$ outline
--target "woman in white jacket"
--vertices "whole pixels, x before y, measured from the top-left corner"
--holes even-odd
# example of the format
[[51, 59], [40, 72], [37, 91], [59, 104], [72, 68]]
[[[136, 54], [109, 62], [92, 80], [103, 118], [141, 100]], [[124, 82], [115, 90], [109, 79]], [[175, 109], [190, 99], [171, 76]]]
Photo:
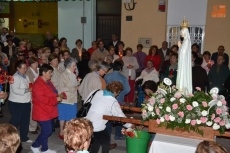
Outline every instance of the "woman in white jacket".
[[[118, 102], [115, 97], [119, 95], [120, 91], [122, 91], [123, 87], [121, 83], [117, 81], [114, 81], [107, 85], [105, 90], [101, 90], [97, 91], [91, 101], [91, 107], [86, 117], [88, 119], [93, 123], [93, 131], [94, 138], [93, 136], [92, 143], [90, 153], [98, 153], [100, 146], [102, 146], [102, 153], [108, 153], [110, 149], [110, 136], [106, 129], [106, 123], [109, 121], [103, 119], [103, 115], [117, 116], [120, 117], [126, 117], [124, 113], [122, 111]], [[87, 102], [87, 100], [95, 90], [89, 94], [89, 96], [86, 100]], [[132, 125], [128, 123], [125, 126], [127, 127]]]
[[141, 80], [139, 79], [143, 79], [142, 84], [143, 85], [145, 81], [151, 80], [155, 82], [156, 83], [160, 82], [159, 81], [159, 72], [153, 67], [153, 63], [150, 59], [148, 62], [147, 60], [147, 67], [142, 71], [140, 76], [137, 78], [136, 77], [136, 81]]

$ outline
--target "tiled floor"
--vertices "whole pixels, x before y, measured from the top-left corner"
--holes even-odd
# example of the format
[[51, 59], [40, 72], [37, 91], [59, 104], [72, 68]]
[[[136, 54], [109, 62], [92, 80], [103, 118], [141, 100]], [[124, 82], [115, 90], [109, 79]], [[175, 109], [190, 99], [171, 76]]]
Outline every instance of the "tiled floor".
[[[59, 139], [58, 136], [58, 129], [56, 129], [56, 130], [49, 138], [49, 148], [55, 150], [59, 153], [66, 153], [64, 147], [63, 140]], [[112, 137], [112, 143], [117, 143], [118, 145], [119, 146], [115, 149], [110, 151], [110, 153], [126, 153], [126, 144], [125, 140], [113, 140], [113, 134]], [[10, 116], [9, 111], [7, 105], [3, 106], [3, 108], [4, 117], [0, 119], [0, 123], [8, 123]], [[217, 142], [224, 146], [228, 151], [229, 153], [230, 151], [230, 139], [222, 138], [217, 138]], [[20, 150], [19, 149], [18, 153], [32, 153], [32, 151], [30, 149], [30, 145], [32, 144], [26, 143], [22, 143]], [[35, 140], [37, 136], [29, 133], [29, 137], [31, 140]]]

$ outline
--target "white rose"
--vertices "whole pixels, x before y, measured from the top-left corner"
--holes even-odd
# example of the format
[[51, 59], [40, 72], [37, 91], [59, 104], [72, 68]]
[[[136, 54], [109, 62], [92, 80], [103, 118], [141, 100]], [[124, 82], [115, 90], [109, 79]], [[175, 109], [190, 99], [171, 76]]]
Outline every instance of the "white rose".
[[185, 103], [186, 100], [184, 98], [180, 98], [180, 102], [183, 103]]
[[169, 117], [170, 121], [174, 121], [175, 119], [175, 117], [171, 115]]
[[216, 123], [213, 124], [213, 129], [216, 130], [218, 130], [220, 127], [221, 126]]
[[165, 121], [164, 117], [160, 117], [160, 121], [163, 122]]
[[148, 105], [150, 106], [148, 106], [148, 111], [153, 111], [153, 106]]
[[230, 123], [226, 123], [228, 124], [225, 124], [225, 127], [228, 129], [230, 129]]
[[201, 112], [202, 116], [207, 116], [208, 114], [209, 113], [205, 110], [204, 110]]
[[197, 107], [198, 106], [198, 102], [194, 101], [195, 102], [192, 102], [193, 107]]
[[168, 106], [167, 108], [166, 106], [166, 111], [169, 112], [171, 112], [171, 108]]
[[187, 124], [189, 124], [191, 121], [191, 119], [186, 119], [185, 122]]
[[222, 106], [222, 102], [220, 101], [218, 101], [217, 104], [218, 107]]
[[172, 102], [176, 100], [177, 99], [173, 97], [169, 100]]
[[162, 109], [164, 107], [160, 106], [159, 105], [159, 109]]
[[155, 113], [153, 112], [150, 114], [153, 116], [155, 116]]
[[208, 126], [210, 126], [214, 123], [211, 121], [207, 121], [206, 124]]
[[197, 118], [196, 122], [198, 125], [201, 124], [201, 120], [198, 120]]

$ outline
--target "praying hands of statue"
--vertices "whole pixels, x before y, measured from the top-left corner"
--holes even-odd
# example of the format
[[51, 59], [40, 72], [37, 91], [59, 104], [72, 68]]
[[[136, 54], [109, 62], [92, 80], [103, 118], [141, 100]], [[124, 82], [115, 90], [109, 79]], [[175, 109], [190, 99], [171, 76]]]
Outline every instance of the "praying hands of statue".
[[181, 47], [182, 43], [181, 45], [181, 41], [178, 41], [178, 47]]
[[129, 69], [132, 69], [133, 67], [134, 66], [130, 65], [126, 67]]

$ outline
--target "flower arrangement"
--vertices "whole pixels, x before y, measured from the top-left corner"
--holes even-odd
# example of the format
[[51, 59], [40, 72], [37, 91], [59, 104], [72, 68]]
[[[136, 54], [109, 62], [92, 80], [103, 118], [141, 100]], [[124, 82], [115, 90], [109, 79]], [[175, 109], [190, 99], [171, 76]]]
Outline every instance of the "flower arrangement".
[[144, 127], [145, 126], [136, 127], [138, 126], [134, 127], [136, 128], [130, 127], [126, 129], [127, 128], [122, 128], [121, 132], [125, 137], [136, 138], [134, 137], [138, 138], [139, 136], [138, 132], [139, 133], [138, 131], [141, 131]]
[[[14, 83], [14, 79], [13, 76], [10, 76], [6, 73], [8, 72], [4, 72], [4, 74], [2, 75], [0, 75], [0, 92], [6, 92], [7, 90], [7, 83], [12, 84]], [[2, 99], [1, 98], [0, 103], [4, 103], [4, 99]], [[5, 88], [3, 91], [3, 83]]]
[[198, 86], [193, 94], [185, 95], [177, 89], [176, 90], [175, 86], [171, 87], [169, 86], [171, 85], [169, 80], [164, 80], [165, 85], [161, 84], [159, 87], [157, 92], [149, 99], [147, 103], [142, 104], [142, 116], [143, 120], [147, 120], [152, 119], [156, 120], [157, 124], [160, 126], [165, 126], [167, 129], [170, 128], [173, 130], [178, 129], [185, 131], [194, 131], [202, 135], [203, 135], [203, 131], [199, 129], [201, 126], [206, 127], [211, 127], [215, 130], [218, 130], [222, 135], [225, 131], [225, 130], [230, 128], [230, 118], [226, 104], [225, 97], [221, 95], [218, 95], [218, 89], [214, 88], [208, 93], [204, 93]]

